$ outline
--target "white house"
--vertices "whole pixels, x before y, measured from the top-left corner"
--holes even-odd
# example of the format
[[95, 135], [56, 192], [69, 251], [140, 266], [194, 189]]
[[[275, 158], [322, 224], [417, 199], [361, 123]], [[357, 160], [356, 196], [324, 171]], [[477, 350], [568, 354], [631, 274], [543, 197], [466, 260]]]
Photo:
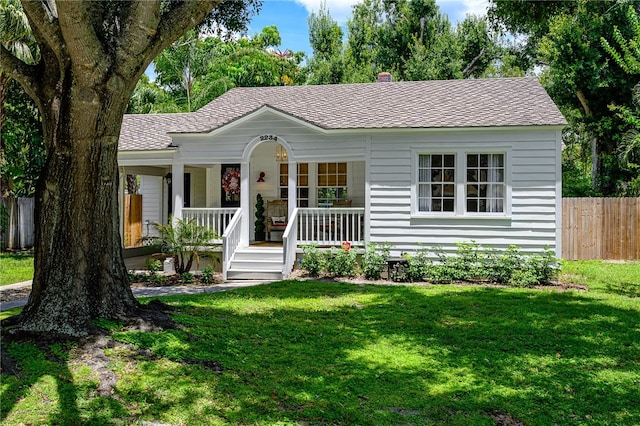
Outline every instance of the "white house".
[[[243, 256], [257, 269], [277, 271], [278, 276], [288, 276], [301, 244], [338, 245], [342, 242], [390, 242], [393, 255], [414, 250], [422, 244], [454, 251], [456, 242], [471, 240], [500, 249], [516, 243], [524, 252], [539, 252], [547, 246], [561, 253], [561, 130], [567, 123], [536, 78], [511, 78], [443, 81], [395, 82], [340, 85], [251, 88], [234, 88], [194, 113], [125, 116], [119, 146], [119, 164], [123, 173], [142, 175], [143, 221], [166, 222], [168, 215], [193, 218], [216, 229], [223, 237], [223, 275], [253, 276], [243, 264]], [[256, 248], [250, 249], [254, 236], [256, 194], [264, 197], [271, 240], [283, 241], [282, 247], [271, 247], [278, 265], [257, 262]], [[285, 208], [277, 207], [273, 200], [285, 200]]]

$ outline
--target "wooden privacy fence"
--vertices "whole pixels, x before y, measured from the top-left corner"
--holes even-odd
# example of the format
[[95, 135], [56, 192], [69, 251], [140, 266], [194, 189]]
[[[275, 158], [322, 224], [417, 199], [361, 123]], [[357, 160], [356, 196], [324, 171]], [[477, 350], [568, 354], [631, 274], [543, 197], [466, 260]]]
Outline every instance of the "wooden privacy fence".
[[562, 258], [569, 260], [608, 259], [612, 260], [640, 259], [640, 198], [563, 198]]
[[123, 220], [124, 224], [124, 247], [137, 247], [143, 245], [141, 240], [142, 238], [142, 195], [138, 194], [125, 194], [124, 216]]
[[2, 197], [0, 204], [4, 207], [0, 213], [5, 215], [6, 223], [6, 227], [3, 226], [0, 230], [0, 249], [9, 249], [13, 250], [33, 248], [35, 234], [34, 211], [35, 203], [33, 198], [24, 198]]

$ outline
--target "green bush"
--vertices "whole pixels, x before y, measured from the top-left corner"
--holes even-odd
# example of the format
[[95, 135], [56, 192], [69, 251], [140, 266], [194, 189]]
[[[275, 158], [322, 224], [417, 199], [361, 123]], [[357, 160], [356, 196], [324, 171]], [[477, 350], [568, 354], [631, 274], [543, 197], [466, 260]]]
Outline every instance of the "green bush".
[[207, 227], [198, 225], [195, 219], [187, 220], [178, 219], [170, 217], [167, 225], [157, 224], [153, 224], [160, 236], [151, 238], [152, 244], [158, 247], [163, 251], [171, 255], [174, 260], [174, 265], [176, 273], [181, 274], [190, 271], [194, 261], [199, 265], [199, 254], [203, 251], [204, 247], [217, 237], [217, 233], [214, 230]]
[[303, 256], [300, 265], [302, 269], [306, 270], [307, 274], [312, 277], [318, 277], [324, 271], [326, 263], [326, 258], [319, 250], [316, 244], [311, 244], [309, 245], [305, 245], [302, 247], [303, 251]]
[[510, 245], [508, 249], [502, 253], [493, 249], [488, 249], [486, 254], [484, 264], [485, 268], [485, 278], [489, 281], [501, 284], [507, 284], [511, 282], [511, 278], [515, 271], [522, 268], [524, 262], [523, 257], [518, 247], [514, 245]]
[[425, 247], [420, 247], [414, 256], [408, 253], [402, 255], [406, 259], [407, 263], [404, 269], [404, 275], [401, 279], [404, 281], [415, 282], [424, 281], [428, 279], [428, 274], [431, 269], [432, 261], [427, 257], [428, 251]]
[[480, 245], [476, 243], [472, 239], [471, 243], [461, 242], [456, 243], [456, 256], [450, 257], [451, 266], [455, 271], [453, 278], [456, 280], [469, 281], [474, 281], [480, 279], [484, 274], [481, 262]]
[[329, 274], [335, 277], [351, 277], [356, 275], [357, 263], [357, 255], [355, 250], [344, 251], [341, 248], [333, 247], [326, 253], [326, 269]]
[[159, 272], [162, 267], [162, 261], [151, 258], [149, 258], [145, 260], [145, 266], [151, 273], [155, 273]]
[[362, 259], [362, 269], [366, 279], [380, 280], [382, 272], [386, 270], [387, 266], [387, 261], [390, 255], [390, 243], [383, 243], [381, 244], [372, 242], [367, 244], [366, 244], [364, 253]]
[[193, 282], [194, 276], [194, 274], [189, 272], [185, 272], [181, 274], [180, 277], [182, 283], [185, 284]]
[[206, 284], [208, 284], [213, 283], [215, 274], [212, 266], [208, 264], [201, 272], [201, 281]]

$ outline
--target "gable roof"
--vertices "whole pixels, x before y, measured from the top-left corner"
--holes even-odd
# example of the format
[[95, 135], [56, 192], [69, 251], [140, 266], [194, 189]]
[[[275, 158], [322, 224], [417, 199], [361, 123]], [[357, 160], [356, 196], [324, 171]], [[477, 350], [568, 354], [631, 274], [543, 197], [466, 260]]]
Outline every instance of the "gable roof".
[[[162, 114], [157, 120], [125, 117], [120, 144], [120, 150], [132, 149], [132, 142], [123, 136], [142, 137], [145, 128], [152, 132], [163, 131], [162, 137], [145, 135], [145, 139], [153, 139], [155, 147], [170, 139], [166, 133], [206, 133], [220, 128], [266, 106], [326, 130], [414, 128], [453, 128], [566, 125], [566, 121], [554, 103], [536, 78], [520, 78], [422, 81], [310, 86], [287, 86], [252, 88], [236, 88], [227, 92], [196, 112], [185, 114]], [[125, 126], [135, 125], [138, 129], [125, 132]], [[138, 139], [137, 146], [147, 146], [142, 139]]]

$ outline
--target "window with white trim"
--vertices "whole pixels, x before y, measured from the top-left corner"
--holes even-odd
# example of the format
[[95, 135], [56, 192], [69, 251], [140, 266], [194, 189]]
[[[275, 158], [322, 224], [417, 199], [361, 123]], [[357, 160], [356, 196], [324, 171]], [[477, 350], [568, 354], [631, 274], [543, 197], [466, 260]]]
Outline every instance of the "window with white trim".
[[427, 154], [419, 156], [418, 173], [418, 211], [425, 212], [455, 212], [455, 154]]
[[466, 159], [466, 212], [473, 213], [491, 213], [504, 212], [505, 202], [505, 167], [504, 154], [486, 154], [467, 154]]
[[345, 200], [347, 197], [347, 162], [341, 162], [339, 163], [318, 163], [317, 178], [317, 198], [318, 206], [325, 207], [331, 207], [336, 200]]
[[462, 150], [457, 150], [453, 153], [417, 153], [416, 172], [416, 188], [413, 198], [415, 213], [435, 215], [440, 214], [444, 216], [461, 216], [478, 214], [483, 215], [503, 215], [509, 211], [507, 198], [506, 165], [507, 158], [505, 153], [485, 152], [466, 152]]
[[[309, 167], [308, 163], [297, 163], [297, 207], [309, 207]], [[289, 167], [288, 163], [280, 163], [280, 192], [279, 197], [283, 200], [288, 200], [288, 173]]]

